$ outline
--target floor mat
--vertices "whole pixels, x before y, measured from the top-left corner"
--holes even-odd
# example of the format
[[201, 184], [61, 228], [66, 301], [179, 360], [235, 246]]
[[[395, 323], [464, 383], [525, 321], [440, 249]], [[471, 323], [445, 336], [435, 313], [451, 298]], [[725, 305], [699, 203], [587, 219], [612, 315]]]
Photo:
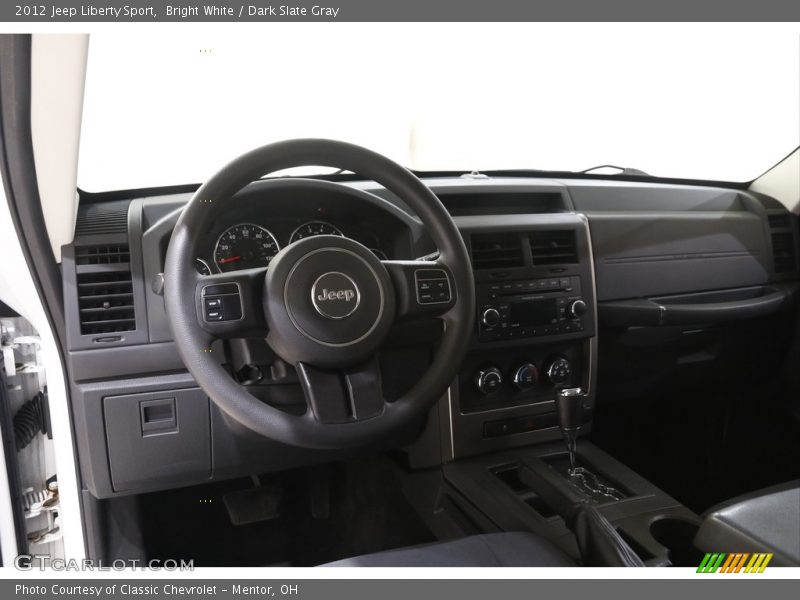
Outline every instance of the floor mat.
[[279, 519], [236, 527], [231, 524], [222, 499], [226, 493], [253, 486], [249, 478], [144, 495], [140, 499], [147, 558], [194, 560], [195, 566], [260, 566], [289, 563], [295, 566], [312, 566], [352, 556], [435, 541], [434, 537], [404, 498], [400, 487], [405, 474], [388, 458], [381, 456], [331, 465], [331, 513], [328, 519], [314, 519], [311, 514], [306, 471], [301, 470], [263, 477], [264, 483], [280, 483], [284, 489]]

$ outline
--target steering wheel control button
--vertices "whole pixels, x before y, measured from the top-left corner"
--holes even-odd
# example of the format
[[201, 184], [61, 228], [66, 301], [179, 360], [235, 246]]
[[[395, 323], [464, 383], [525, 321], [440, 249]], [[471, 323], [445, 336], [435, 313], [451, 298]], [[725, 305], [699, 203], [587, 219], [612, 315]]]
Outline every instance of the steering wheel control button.
[[237, 283], [224, 283], [222, 284], [218, 284], [208, 285], [203, 288], [203, 296], [209, 296], [229, 294], [239, 294], [239, 289]]
[[207, 310], [205, 314], [205, 320], [211, 322], [216, 321], [220, 321], [224, 320], [224, 314], [219, 310]]
[[532, 388], [538, 383], [538, 369], [533, 363], [524, 363], [517, 368], [513, 377], [513, 383], [521, 391], [527, 390]]
[[237, 283], [227, 283], [225, 284], [217, 284], [205, 286], [202, 291], [203, 311], [203, 317], [206, 322], [235, 321], [242, 319], [242, 312], [241, 299]]
[[440, 269], [420, 269], [414, 272], [417, 297], [418, 304], [437, 304], [450, 302], [452, 297], [450, 287], [449, 280], [445, 271]]
[[503, 381], [503, 376], [501, 371], [495, 366], [479, 371], [475, 379], [476, 388], [483, 394], [488, 395], [495, 393], [501, 389]]
[[311, 288], [311, 297], [313, 305], [319, 314], [327, 318], [337, 320], [347, 318], [357, 310], [361, 301], [361, 294], [358, 286], [352, 278], [342, 272], [328, 272], [318, 277]]

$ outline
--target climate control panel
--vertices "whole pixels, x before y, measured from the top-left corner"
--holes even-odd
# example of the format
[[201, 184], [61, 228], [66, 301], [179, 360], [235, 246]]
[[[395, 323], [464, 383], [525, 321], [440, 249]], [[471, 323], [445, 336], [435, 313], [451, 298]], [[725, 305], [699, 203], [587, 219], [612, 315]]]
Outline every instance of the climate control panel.
[[537, 391], [550, 390], [569, 384], [572, 380], [573, 369], [570, 361], [565, 355], [551, 355], [540, 361], [530, 360], [519, 360], [504, 364], [485, 364], [477, 369], [473, 378], [474, 388], [479, 394], [487, 397], [503, 393], [511, 395]]
[[551, 402], [557, 389], [569, 387], [587, 387], [588, 362], [589, 358], [586, 352], [587, 342], [583, 340], [563, 340], [545, 344], [531, 344], [517, 347], [499, 348], [492, 352], [474, 351], [467, 354], [458, 377], [458, 399], [461, 412], [466, 413], [489, 411], [494, 409], [535, 404], [542, 402]]

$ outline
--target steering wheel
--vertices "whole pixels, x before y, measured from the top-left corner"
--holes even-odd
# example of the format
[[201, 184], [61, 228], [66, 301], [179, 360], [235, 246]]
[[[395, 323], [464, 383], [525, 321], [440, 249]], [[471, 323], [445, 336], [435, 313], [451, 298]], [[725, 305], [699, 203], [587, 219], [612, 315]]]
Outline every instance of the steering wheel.
[[[197, 383], [222, 411], [254, 432], [289, 445], [322, 449], [352, 448], [377, 443], [425, 414], [450, 385], [465, 354], [473, 328], [475, 294], [469, 256], [459, 231], [439, 199], [410, 171], [381, 155], [361, 147], [333, 140], [299, 139], [262, 146], [232, 161], [198, 189], [175, 224], [165, 260], [165, 305], [180, 356]], [[420, 218], [439, 251], [438, 259], [430, 261], [379, 260], [368, 248], [351, 239], [328, 235], [305, 238], [282, 249], [266, 267], [202, 276], [195, 271], [194, 260], [201, 252], [201, 237], [236, 192], [267, 173], [305, 165], [326, 166], [351, 171], [379, 183], [408, 204]], [[303, 415], [289, 414], [254, 397], [231, 377], [211, 351], [214, 339], [263, 337], [277, 355], [295, 367], [308, 407]], [[395, 322], [434, 317], [444, 320], [442, 337], [429, 368], [405, 395], [393, 401], [385, 400], [376, 353]]]

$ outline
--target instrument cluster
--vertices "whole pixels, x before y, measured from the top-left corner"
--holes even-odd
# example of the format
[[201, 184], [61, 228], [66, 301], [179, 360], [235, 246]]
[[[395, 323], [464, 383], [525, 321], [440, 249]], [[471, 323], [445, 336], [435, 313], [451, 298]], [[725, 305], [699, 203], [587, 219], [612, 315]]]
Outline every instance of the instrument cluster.
[[196, 258], [196, 268], [199, 273], [206, 275], [267, 266], [283, 247], [309, 237], [324, 235], [351, 237], [366, 245], [382, 260], [388, 259], [386, 255], [378, 246], [378, 240], [372, 236], [368, 239], [360, 239], [365, 236], [347, 236], [340, 228], [325, 220], [308, 220], [296, 227], [282, 240], [270, 229], [262, 225], [249, 222], [237, 223], [224, 229], [216, 238], [210, 256]]

